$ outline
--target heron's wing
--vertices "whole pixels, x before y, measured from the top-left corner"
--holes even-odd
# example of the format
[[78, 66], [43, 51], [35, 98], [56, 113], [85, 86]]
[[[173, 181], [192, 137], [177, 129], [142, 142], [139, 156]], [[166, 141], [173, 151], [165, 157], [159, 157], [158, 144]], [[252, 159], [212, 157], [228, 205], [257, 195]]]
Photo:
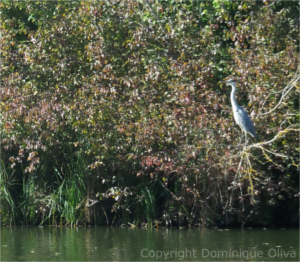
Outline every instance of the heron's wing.
[[253, 124], [251, 120], [245, 111], [240, 107], [238, 107], [234, 112], [234, 117], [237, 123], [244, 131], [249, 133], [254, 137], [256, 138], [256, 135], [255, 130]]

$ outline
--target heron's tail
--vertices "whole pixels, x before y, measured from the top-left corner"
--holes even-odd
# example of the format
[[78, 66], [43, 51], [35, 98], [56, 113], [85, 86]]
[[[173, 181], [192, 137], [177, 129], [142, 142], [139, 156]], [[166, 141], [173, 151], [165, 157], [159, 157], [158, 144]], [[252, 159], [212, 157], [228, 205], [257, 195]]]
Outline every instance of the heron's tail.
[[256, 133], [254, 132], [250, 134], [252, 135], [252, 136], [256, 141], [258, 139]]

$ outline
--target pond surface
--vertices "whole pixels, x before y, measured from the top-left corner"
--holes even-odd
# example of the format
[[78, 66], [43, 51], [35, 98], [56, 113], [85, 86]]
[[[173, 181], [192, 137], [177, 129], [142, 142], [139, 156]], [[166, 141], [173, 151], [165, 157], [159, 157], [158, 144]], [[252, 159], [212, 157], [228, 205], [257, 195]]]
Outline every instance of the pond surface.
[[299, 229], [234, 229], [228, 230], [198, 229], [139, 229], [99, 227], [91, 228], [58, 228], [46, 227], [42, 228], [32, 227], [18, 227], [14, 228], [1, 228], [1, 261], [107, 261], [111, 260], [118, 261], [191, 261], [299, 261]]

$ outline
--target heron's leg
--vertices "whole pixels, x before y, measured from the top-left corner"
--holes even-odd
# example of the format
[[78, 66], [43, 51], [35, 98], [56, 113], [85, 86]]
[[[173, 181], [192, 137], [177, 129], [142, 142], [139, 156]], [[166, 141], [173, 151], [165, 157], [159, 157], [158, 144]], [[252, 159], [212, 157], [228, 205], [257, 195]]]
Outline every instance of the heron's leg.
[[245, 147], [247, 145], [248, 141], [247, 136], [247, 132], [245, 132]]
[[240, 146], [242, 139], [243, 135], [243, 131], [240, 133], [242, 133], [240, 141], [238, 145], [238, 148]]

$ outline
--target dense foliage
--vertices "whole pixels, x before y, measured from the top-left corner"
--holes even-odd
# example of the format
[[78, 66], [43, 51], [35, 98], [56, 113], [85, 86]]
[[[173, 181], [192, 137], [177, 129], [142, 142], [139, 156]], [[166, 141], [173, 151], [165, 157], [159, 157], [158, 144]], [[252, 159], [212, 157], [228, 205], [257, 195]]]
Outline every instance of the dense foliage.
[[[2, 222], [13, 224], [72, 224], [77, 223], [120, 225], [129, 223], [133, 225], [181, 225], [204, 226], [228, 224], [235, 225], [290, 225], [298, 223], [298, 177], [297, 166], [299, 162], [299, 59], [299, 6], [297, 2], [279, 1], [269, 2], [217, 0], [211, 1], [113, 1], [12, 1], [1, 2], [1, 166], [1, 193]], [[238, 85], [237, 100], [246, 110], [253, 120], [259, 139], [238, 147], [241, 132], [233, 119], [229, 96], [231, 89], [219, 82], [229, 76], [235, 79]]]

